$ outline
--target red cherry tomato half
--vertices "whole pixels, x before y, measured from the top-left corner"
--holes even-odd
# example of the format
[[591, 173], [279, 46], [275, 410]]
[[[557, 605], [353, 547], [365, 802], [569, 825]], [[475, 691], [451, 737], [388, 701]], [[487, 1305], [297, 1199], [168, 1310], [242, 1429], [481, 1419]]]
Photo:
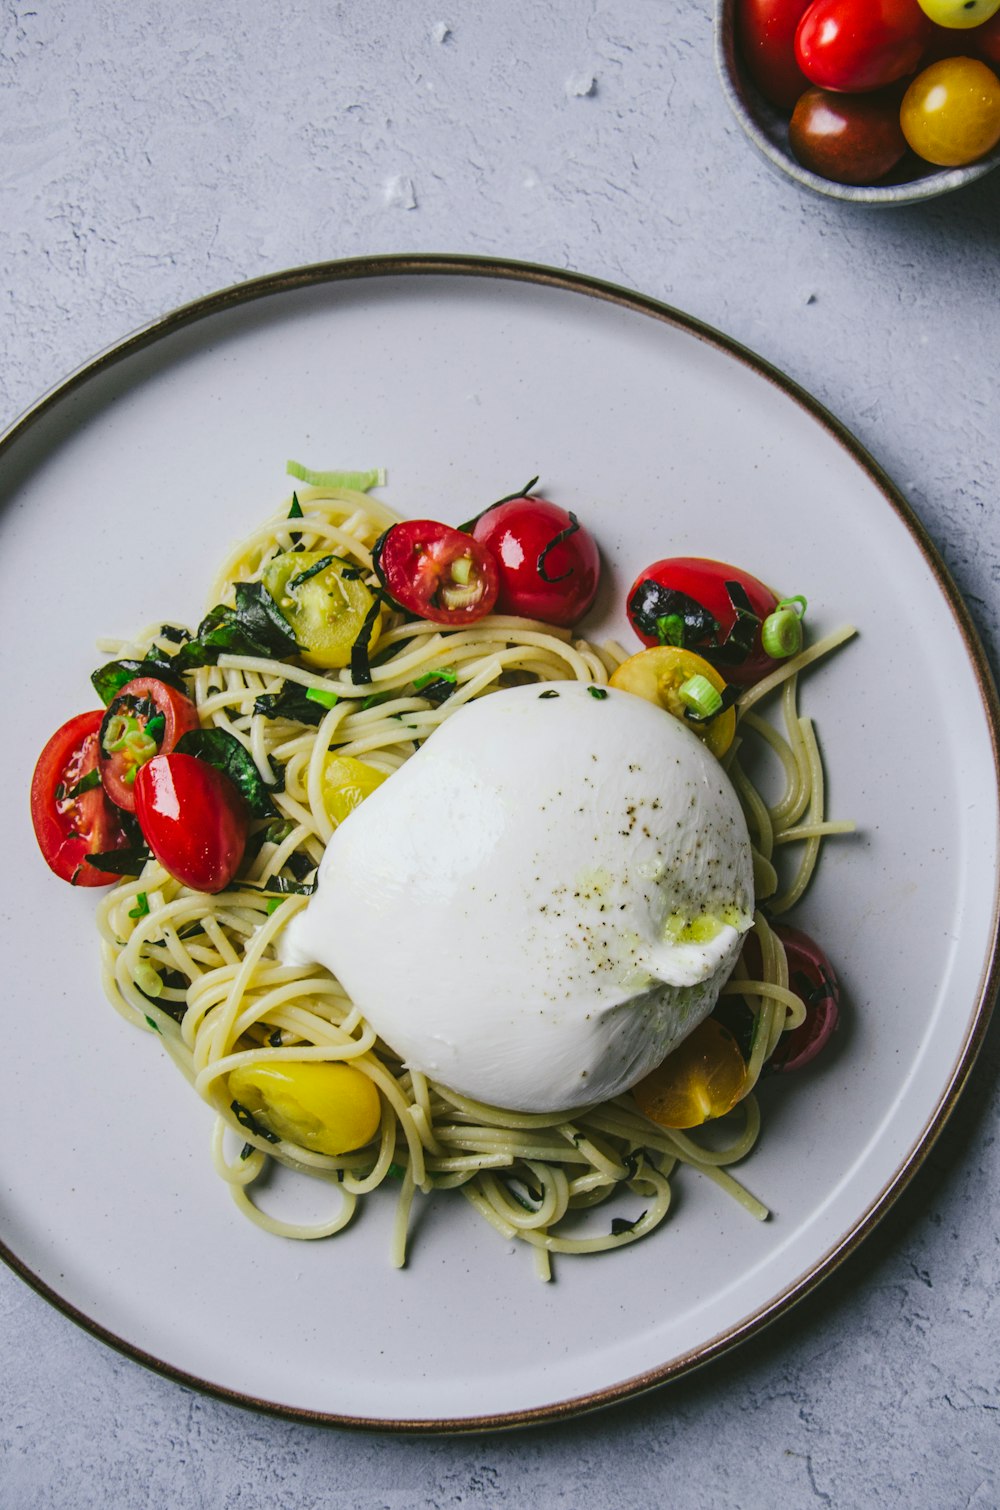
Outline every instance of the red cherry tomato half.
[[791, 109], [809, 83], [797, 62], [794, 43], [797, 26], [812, 0], [739, 0], [736, 14], [738, 39], [742, 58], [755, 84], [768, 101], [783, 109]]
[[196, 756], [176, 752], [155, 756], [139, 768], [134, 785], [136, 815], [143, 834], [155, 857], [175, 878], [193, 890], [210, 893], [224, 890], [233, 878], [244, 855], [248, 829], [248, 811], [240, 792], [227, 775]]
[[86, 855], [106, 854], [129, 843], [115, 808], [111, 805], [99, 780], [99, 733], [104, 711], [96, 710], [71, 718], [47, 742], [37, 762], [31, 785], [31, 815], [35, 835], [44, 859], [56, 875], [76, 885], [95, 886], [114, 884], [121, 877], [100, 870], [86, 862]]
[[898, 92], [856, 95], [840, 94], [812, 87], [802, 94], [796, 104], [789, 127], [789, 141], [796, 158], [810, 170], [832, 181], [848, 184], [873, 184], [890, 172], [906, 153], [907, 145], [900, 123]]
[[454, 626], [472, 623], [492, 611], [498, 592], [497, 565], [492, 555], [481, 543], [455, 528], [430, 520], [406, 520], [390, 527], [376, 543], [373, 553], [373, 566], [385, 590], [399, 607], [433, 622]]
[[932, 22], [916, 0], [813, 0], [798, 26], [795, 44], [796, 59], [809, 80], [824, 89], [857, 93], [878, 89], [916, 71], [933, 32]]
[[504, 501], [483, 513], [474, 524], [473, 538], [489, 549], [496, 560], [499, 577], [498, 611], [568, 628], [578, 622], [591, 607], [598, 588], [600, 561], [596, 543], [574, 515], [542, 497], [526, 496]]
[[101, 780], [108, 795], [118, 807], [131, 812], [135, 810], [134, 784], [139, 767], [157, 754], [170, 754], [183, 734], [199, 727], [199, 717], [194, 703], [181, 692], [155, 678], [137, 678], [124, 685], [106, 709], [100, 732], [100, 760]]
[[696, 651], [734, 685], [747, 686], [761, 679], [778, 664], [761, 646], [761, 624], [778, 607], [776, 593], [745, 571], [711, 559], [681, 557], [656, 561], [637, 577], [627, 598], [628, 616], [639, 638], [647, 645], [674, 644]]
[[839, 1020], [840, 990], [838, 979], [825, 953], [808, 935], [788, 925], [780, 924], [773, 928], [784, 945], [788, 964], [790, 988], [803, 998], [806, 1008], [806, 1018], [800, 1026], [783, 1035], [770, 1061], [770, 1068], [781, 1073], [792, 1072], [812, 1061], [825, 1046], [835, 1031]]

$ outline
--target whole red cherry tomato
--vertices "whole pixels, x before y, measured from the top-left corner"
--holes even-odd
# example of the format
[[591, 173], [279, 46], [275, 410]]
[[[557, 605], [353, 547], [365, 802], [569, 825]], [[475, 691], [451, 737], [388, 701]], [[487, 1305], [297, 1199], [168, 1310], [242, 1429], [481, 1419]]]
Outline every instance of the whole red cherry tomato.
[[591, 535], [580, 525], [575, 515], [541, 497], [526, 495], [499, 503], [475, 520], [473, 538], [489, 549], [496, 559], [499, 579], [497, 611], [567, 627], [581, 620], [592, 604], [597, 591], [600, 569], [598, 550]]
[[754, 82], [767, 100], [782, 109], [790, 109], [809, 84], [796, 59], [794, 46], [796, 29], [811, 0], [740, 0], [736, 14], [738, 39], [742, 58]]
[[817, 1056], [832, 1036], [839, 1021], [840, 989], [838, 979], [825, 953], [807, 934], [788, 925], [778, 923], [774, 929], [784, 946], [787, 958], [790, 988], [803, 999], [806, 1009], [805, 1021], [798, 1027], [783, 1035], [769, 1062], [772, 1069], [784, 1074], [799, 1069]]
[[101, 784], [99, 772], [99, 733], [104, 710], [95, 710], [69, 719], [47, 742], [37, 762], [32, 779], [30, 797], [33, 828], [43, 858], [56, 875], [76, 885], [90, 886], [111, 885], [121, 877], [100, 870], [86, 862], [87, 855], [105, 854], [129, 843], [115, 808], [110, 803]]
[[135, 810], [134, 784], [139, 767], [157, 754], [169, 754], [184, 733], [200, 727], [196, 705], [182, 693], [156, 678], [135, 678], [123, 686], [106, 710], [100, 732], [100, 760], [101, 780], [108, 795], [117, 806], [130, 812]]
[[405, 520], [390, 527], [377, 541], [373, 551], [373, 567], [387, 593], [399, 607], [430, 621], [455, 627], [474, 622], [491, 612], [498, 594], [498, 566], [491, 552], [467, 534], [452, 527], [429, 520]]
[[933, 32], [932, 22], [916, 0], [813, 0], [798, 26], [795, 44], [796, 59], [811, 83], [830, 90], [859, 93], [883, 87], [917, 70]]
[[845, 184], [872, 184], [885, 176], [905, 155], [907, 144], [900, 125], [898, 91], [858, 95], [840, 94], [812, 87], [802, 94], [796, 104], [789, 127], [789, 143], [796, 157], [804, 166], [828, 179]]
[[223, 772], [195, 756], [176, 752], [156, 756], [140, 767], [134, 782], [135, 810], [142, 832], [154, 856], [175, 878], [195, 891], [214, 893], [225, 889], [233, 878], [245, 853], [249, 817], [245, 802], [232, 780]]
[[[762, 628], [779, 607], [777, 595], [762, 582], [741, 569], [714, 560], [682, 557], [656, 561], [636, 578], [626, 600], [629, 618], [640, 639], [647, 645], [672, 644], [696, 651], [719, 671], [728, 683], [740, 686], [753, 684], [774, 669], [779, 660], [762, 645]], [[797, 646], [793, 643], [783, 654], [793, 653]]]

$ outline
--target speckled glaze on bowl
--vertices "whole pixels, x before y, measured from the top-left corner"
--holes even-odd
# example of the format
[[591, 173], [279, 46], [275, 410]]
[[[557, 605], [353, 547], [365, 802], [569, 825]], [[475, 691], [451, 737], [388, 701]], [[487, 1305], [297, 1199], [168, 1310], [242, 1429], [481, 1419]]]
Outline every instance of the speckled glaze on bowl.
[[736, 41], [736, 0], [717, 0], [715, 28], [716, 61], [723, 90], [734, 114], [752, 143], [771, 165], [798, 184], [828, 198], [869, 205], [890, 206], [918, 202], [958, 189], [984, 176], [1000, 164], [1000, 146], [974, 164], [959, 168], [937, 168], [922, 162], [909, 152], [897, 168], [878, 184], [858, 186], [836, 183], [805, 168], [794, 156], [788, 144], [788, 116], [767, 102], [755, 87], [741, 59]]

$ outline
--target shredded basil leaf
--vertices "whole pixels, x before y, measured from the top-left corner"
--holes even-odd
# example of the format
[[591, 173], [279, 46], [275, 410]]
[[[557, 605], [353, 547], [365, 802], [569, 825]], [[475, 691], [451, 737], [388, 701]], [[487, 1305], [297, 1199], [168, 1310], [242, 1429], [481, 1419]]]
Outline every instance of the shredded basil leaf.
[[550, 552], [575, 533], [580, 530], [580, 524], [574, 512], [568, 512], [570, 523], [566, 528], [556, 534], [546, 545], [537, 558], [536, 569], [541, 580], [549, 584], [557, 583], [570, 577], [574, 572], [571, 565], [565, 571], [557, 576], [550, 576], [547, 571], [546, 560]]
[[231, 1108], [239, 1124], [254, 1134], [273, 1144], [280, 1142], [280, 1137], [259, 1122], [248, 1109], [235, 1099], [231, 1103]]
[[275, 809], [270, 794], [277, 786], [269, 788], [262, 778], [252, 757], [239, 740], [226, 729], [212, 728], [191, 730], [184, 734], [175, 747], [178, 752], [188, 754], [203, 760], [228, 776], [238, 788], [254, 817], [271, 817]]
[[107, 852], [85, 855], [85, 862], [97, 869], [106, 873], [127, 876], [136, 876], [140, 874], [145, 864], [151, 857], [151, 851], [143, 844], [132, 847], [121, 848]]
[[253, 712], [269, 719], [283, 718], [315, 727], [319, 726], [327, 710], [317, 697], [310, 695], [311, 690], [291, 681], [286, 681], [278, 693], [259, 695], [255, 701]]
[[100, 770], [96, 767], [85, 775], [71, 788], [63, 793], [60, 800], [71, 800], [80, 796], [84, 793], [101, 785]]
[[618, 1236], [633, 1231], [646, 1215], [645, 1209], [638, 1217], [631, 1221], [626, 1220], [622, 1218], [613, 1218], [611, 1224], [611, 1236]]

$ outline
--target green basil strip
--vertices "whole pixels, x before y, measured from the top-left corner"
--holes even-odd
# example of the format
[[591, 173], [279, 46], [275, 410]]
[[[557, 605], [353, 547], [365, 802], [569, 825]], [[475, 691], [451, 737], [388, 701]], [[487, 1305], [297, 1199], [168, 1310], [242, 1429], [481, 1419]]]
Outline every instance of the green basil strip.
[[178, 752], [194, 756], [205, 761], [228, 776], [241, 793], [254, 817], [272, 817], [274, 810], [271, 793], [276, 787], [269, 788], [262, 778], [253, 759], [239, 740], [226, 730], [217, 728], [191, 730], [184, 734], [175, 747]]

